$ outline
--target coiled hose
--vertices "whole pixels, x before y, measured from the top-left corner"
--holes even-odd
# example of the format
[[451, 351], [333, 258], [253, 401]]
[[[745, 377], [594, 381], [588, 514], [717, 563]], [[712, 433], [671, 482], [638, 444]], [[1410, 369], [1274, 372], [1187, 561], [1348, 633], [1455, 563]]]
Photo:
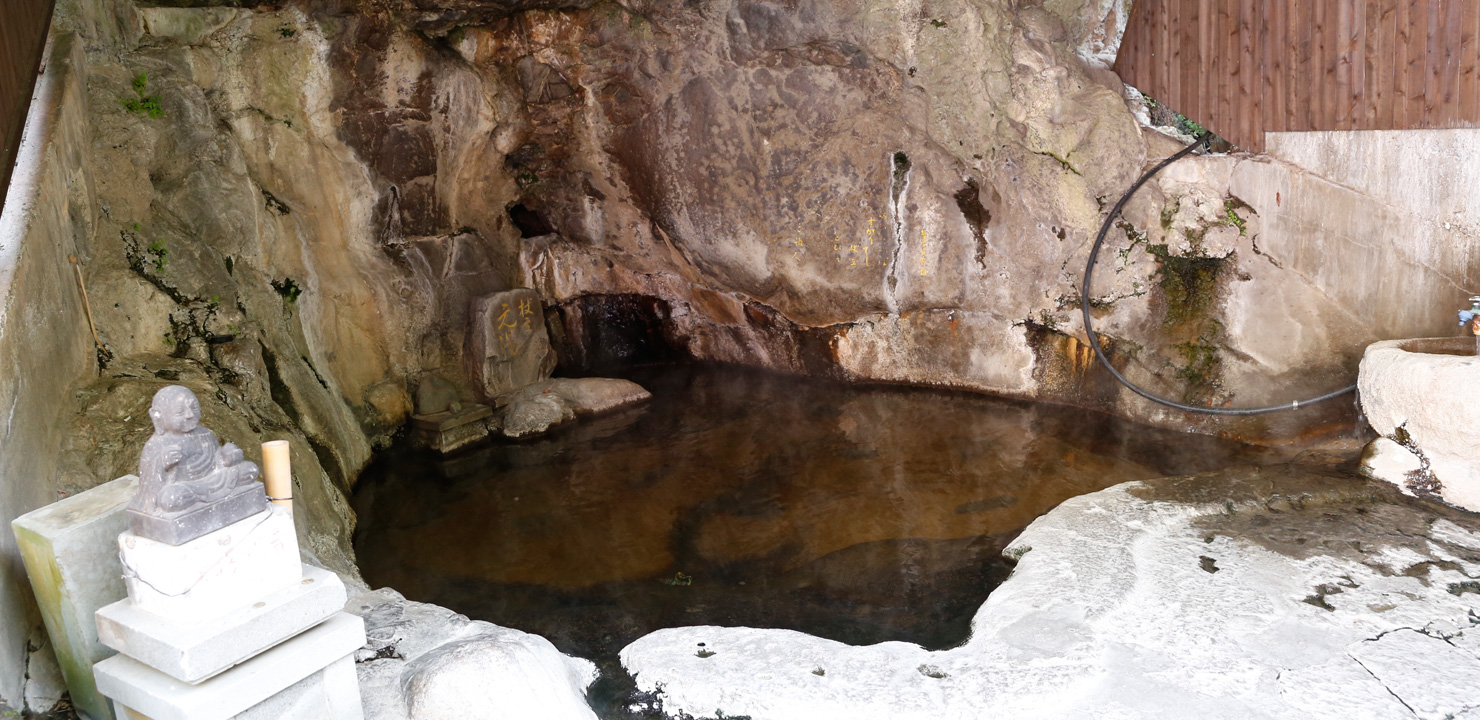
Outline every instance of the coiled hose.
[[1104, 352], [1092, 326], [1090, 294], [1091, 282], [1097, 256], [1115, 220], [1137, 190], [1165, 167], [1189, 154], [1209, 139], [1209, 134], [1204, 133], [1193, 142], [1177, 153], [1165, 159], [1140, 177], [1121, 198], [1104, 220], [1088, 258], [1081, 288], [1081, 306], [1083, 320], [1089, 343], [1100, 362], [1117, 381], [1141, 397], [1161, 405], [1189, 412], [1216, 415], [1255, 415], [1295, 409], [1337, 397], [1357, 390], [1355, 384], [1306, 400], [1298, 400], [1287, 404], [1250, 408], [1219, 408], [1188, 405], [1157, 396], [1131, 382], [1112, 365]]

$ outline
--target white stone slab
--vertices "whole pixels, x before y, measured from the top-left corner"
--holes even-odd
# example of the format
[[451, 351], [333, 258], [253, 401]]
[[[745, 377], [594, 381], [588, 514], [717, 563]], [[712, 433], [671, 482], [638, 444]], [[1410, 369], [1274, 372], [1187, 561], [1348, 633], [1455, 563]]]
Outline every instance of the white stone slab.
[[252, 605], [241, 608], [215, 622], [201, 625], [182, 625], [142, 610], [126, 599], [105, 607], [97, 612], [98, 636], [105, 645], [172, 677], [194, 684], [214, 676], [324, 621], [342, 609], [347, 598], [345, 586], [334, 572], [303, 564], [301, 581], [278, 590]]
[[92, 671], [93, 664], [114, 654], [99, 641], [93, 619], [96, 610], [125, 596], [122, 570], [114, 543], [117, 536], [129, 527], [124, 510], [137, 492], [138, 479], [130, 474], [18, 517], [12, 524], [26, 569], [74, 706], [88, 717], [103, 720], [112, 717], [108, 702], [96, 691]]
[[129, 597], [138, 608], [186, 626], [216, 621], [276, 591], [301, 581], [301, 566], [291, 510], [273, 505], [268, 510], [176, 547], [125, 532], [117, 538]]
[[[307, 687], [299, 684], [321, 673], [323, 682], [334, 684], [321, 693], [337, 715], [316, 714], [307, 716], [360, 719], [359, 693], [350, 656], [365, 643], [364, 624], [359, 617], [341, 612], [323, 623], [207, 681], [194, 685], [172, 678], [126, 656], [119, 654], [94, 666], [98, 689], [133, 715], [158, 720], [224, 720], [237, 717], [256, 718], [295, 716], [281, 714], [301, 704], [293, 698]], [[349, 672], [330, 666], [350, 662]], [[311, 701], [302, 701], [307, 706], [322, 707]], [[287, 690], [288, 698], [274, 697]], [[256, 707], [264, 704], [268, 706], [259, 712]]]
[[[354, 681], [355, 665], [351, 657], [346, 656], [307, 678], [236, 716], [232, 720], [364, 720], [364, 713], [357, 687]], [[119, 720], [153, 720], [123, 705], [114, 703]]]

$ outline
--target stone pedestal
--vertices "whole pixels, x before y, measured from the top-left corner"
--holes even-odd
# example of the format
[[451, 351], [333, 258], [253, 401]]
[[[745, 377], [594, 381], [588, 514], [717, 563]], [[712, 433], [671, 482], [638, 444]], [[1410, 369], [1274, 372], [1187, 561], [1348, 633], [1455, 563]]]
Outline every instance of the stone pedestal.
[[23, 515], [12, 523], [24, 563], [73, 704], [83, 716], [95, 720], [109, 720], [112, 715], [107, 701], [96, 689], [91, 666], [114, 653], [99, 640], [93, 618], [97, 609], [126, 596], [115, 540], [129, 526], [125, 511], [137, 490], [139, 479], [131, 474]]
[[130, 509], [128, 513], [132, 531], [142, 536], [157, 538], [169, 545], [179, 545], [196, 539], [212, 528], [235, 522], [256, 514], [267, 503], [264, 487], [259, 483], [252, 483], [220, 501], [201, 504], [177, 516], [166, 518], [142, 514]]
[[412, 418], [413, 431], [412, 440], [414, 444], [444, 453], [452, 451], [487, 437], [490, 433], [489, 424], [493, 409], [485, 405], [476, 404], [458, 411], [448, 411], [430, 415], [417, 415]]
[[282, 588], [213, 622], [194, 625], [182, 625], [144, 610], [125, 598], [97, 611], [98, 634], [102, 643], [136, 661], [177, 679], [194, 684], [210, 678], [268, 649], [281, 640], [314, 627], [337, 614], [347, 599], [345, 587], [334, 572], [303, 564], [301, 581]]
[[353, 655], [366, 642], [362, 620], [341, 611], [347, 596], [343, 583], [333, 572], [300, 563], [291, 511], [275, 504], [262, 512], [176, 547], [123, 532], [117, 540], [130, 597], [100, 609], [95, 615], [100, 640], [121, 653], [93, 667], [98, 690], [112, 700], [118, 717], [158, 720], [273, 719], [283, 718], [363, 720]]
[[210, 679], [194, 685], [168, 675], [124, 655], [117, 655], [94, 666], [99, 690], [113, 700], [120, 718], [147, 718], [151, 720], [264, 720], [286, 718], [337, 720], [362, 720], [363, 716], [352, 654], [365, 643], [363, 620], [341, 611], [322, 623]]
[[180, 545], [171, 545], [125, 532], [117, 538], [129, 597], [135, 608], [166, 618], [179, 625], [195, 625], [220, 619], [274, 591], [299, 582], [302, 574], [291, 510], [271, 504], [267, 510]]

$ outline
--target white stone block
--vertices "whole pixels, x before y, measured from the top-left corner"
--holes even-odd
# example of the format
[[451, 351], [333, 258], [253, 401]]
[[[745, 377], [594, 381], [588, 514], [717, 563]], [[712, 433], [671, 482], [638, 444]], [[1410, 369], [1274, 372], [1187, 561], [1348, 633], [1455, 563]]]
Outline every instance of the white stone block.
[[121, 717], [143, 717], [152, 720], [265, 720], [269, 718], [325, 718], [333, 720], [362, 720], [363, 714], [351, 655], [365, 643], [364, 625], [360, 617], [341, 612], [323, 623], [211, 679], [194, 685], [172, 678], [126, 656], [117, 655], [94, 666], [98, 689], [119, 707]]
[[74, 706], [88, 718], [106, 720], [112, 716], [108, 703], [95, 689], [91, 666], [114, 653], [99, 641], [93, 619], [96, 610], [125, 596], [122, 570], [113, 542], [129, 526], [124, 510], [137, 491], [138, 478], [129, 475], [33, 511], [11, 522], [21, 555]]
[[184, 682], [195, 684], [214, 676], [328, 619], [343, 608], [347, 595], [343, 583], [334, 572], [303, 564], [301, 582], [284, 587], [252, 604], [238, 609], [214, 622], [184, 626], [140, 609], [126, 598], [97, 611], [98, 635], [104, 644], [142, 663]]
[[301, 566], [291, 511], [275, 504], [265, 511], [176, 547], [125, 532], [117, 538], [129, 597], [137, 608], [184, 626], [216, 621], [302, 579]]

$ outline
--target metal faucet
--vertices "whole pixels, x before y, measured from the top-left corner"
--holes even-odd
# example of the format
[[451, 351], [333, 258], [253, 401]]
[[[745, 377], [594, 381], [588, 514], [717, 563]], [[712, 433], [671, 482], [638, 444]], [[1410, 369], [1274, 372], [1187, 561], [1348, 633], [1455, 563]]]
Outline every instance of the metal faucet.
[[1458, 313], [1460, 328], [1470, 324], [1472, 334], [1480, 338], [1480, 296], [1472, 296], [1468, 299], [1472, 304], [1471, 308], [1467, 310], [1462, 309]]

